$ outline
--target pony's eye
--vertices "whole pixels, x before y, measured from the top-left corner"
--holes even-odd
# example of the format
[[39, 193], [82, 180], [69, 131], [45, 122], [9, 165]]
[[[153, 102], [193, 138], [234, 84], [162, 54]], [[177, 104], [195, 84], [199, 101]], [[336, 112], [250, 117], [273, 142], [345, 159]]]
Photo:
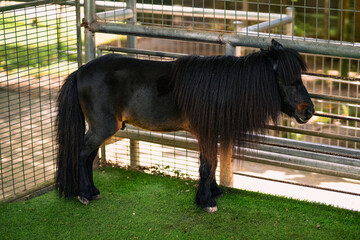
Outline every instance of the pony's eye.
[[298, 86], [302, 84], [302, 82], [301, 78], [299, 79], [298, 79], [293, 82], [288, 84], [288, 86]]

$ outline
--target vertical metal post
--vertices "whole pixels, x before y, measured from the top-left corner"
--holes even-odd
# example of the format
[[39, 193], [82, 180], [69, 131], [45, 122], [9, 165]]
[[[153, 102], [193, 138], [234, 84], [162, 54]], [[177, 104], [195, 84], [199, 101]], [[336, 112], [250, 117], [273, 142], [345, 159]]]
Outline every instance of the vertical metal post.
[[[95, 52], [96, 52], [95, 47], [95, 34], [85, 27], [85, 62], [89, 62], [90, 60], [94, 59], [96, 55]], [[88, 1], [84, 1], [84, 4], [85, 18], [83, 22], [86, 24], [89, 24], [96, 20], [96, 9], [95, 0], [86, 0]]]
[[[233, 185], [233, 161], [231, 152], [230, 150], [226, 152], [221, 151], [220, 154], [220, 185], [228, 187], [232, 187]], [[231, 43], [227, 42], [225, 44], [225, 55], [228, 56], [234, 56], [235, 54], [235, 48]]]
[[78, 66], [79, 68], [82, 64], [82, 47], [81, 30], [81, 18], [80, 20], [81, 15], [80, 8], [80, 4], [79, 0], [76, 0], [75, 4], [76, 10], [76, 23], [77, 41], [77, 58]]
[[[220, 185], [228, 187], [233, 187], [233, 166], [232, 151], [233, 150], [229, 149], [226, 151], [220, 151]], [[235, 47], [231, 44], [227, 42], [226, 44], [225, 42], [225, 55], [230, 56], [234, 56], [235, 54]]]
[[[100, 163], [101, 163], [105, 164], [106, 162], [106, 145], [104, 142], [100, 147], [101, 151], [100, 151], [101, 153], [99, 161], [100, 159]], [[97, 56], [100, 57], [102, 56], [102, 50], [98, 48], [97, 49]]]
[[220, 185], [227, 187], [233, 187], [233, 173], [234, 165], [233, 167], [232, 149], [228, 149], [227, 151], [220, 151]]
[[235, 54], [235, 48], [231, 43], [227, 42], [226, 44], [225, 42], [225, 55], [228, 56], [234, 56]]
[[[233, 182], [234, 162], [232, 156], [232, 148], [225, 151], [220, 151], [220, 185], [227, 187], [233, 187]], [[242, 48], [240, 47], [235, 47], [229, 43], [225, 43], [225, 55], [230, 56], [241, 56], [242, 54]], [[234, 23], [234, 27], [235, 33], [240, 33], [241, 29], [242, 29], [243, 23], [242, 21], [235, 21]], [[246, 4], [247, 6], [247, 1]]]
[[330, 21], [329, 8], [330, 10], [329, 0], [325, 0], [324, 3], [324, 33], [325, 33], [324, 37], [327, 37], [328, 40], [330, 40], [330, 34], [329, 29], [330, 29], [329, 27]]
[[[128, 23], [131, 24], [135, 25], [137, 21], [136, 1], [137, 0], [126, 0], [126, 8], [131, 9], [133, 12], [133, 17], [129, 19], [128, 18]], [[129, 36], [128, 34], [127, 39], [127, 47], [130, 48], [137, 48], [137, 37], [135, 36]]]
[[[241, 32], [243, 26], [243, 22], [241, 21], [235, 21], [233, 22], [234, 26], [234, 30], [236, 34]], [[235, 56], [241, 56], [243, 55], [242, 48], [243, 47], [235, 47]]]
[[[95, 0], [86, 0], [88, 1], [84, 1], [84, 10], [85, 20], [84, 18], [83, 22], [85, 25], [84, 32], [85, 30], [85, 40], [84, 38], [85, 44], [85, 61], [86, 63], [90, 61], [96, 57], [95, 40], [95, 34], [89, 30], [86, 26], [91, 23], [95, 21], [96, 17], [96, 9]], [[97, 168], [99, 165], [99, 159], [98, 155], [97, 155], [93, 162], [93, 168]]]
[[132, 167], [136, 167], [140, 165], [139, 150], [139, 141], [130, 139], [130, 166]]
[[287, 7], [286, 10], [286, 14], [292, 17], [292, 22], [286, 25], [286, 35], [293, 36], [293, 28], [295, 20], [295, 13], [294, 8], [290, 7]]
[[[132, 167], [136, 167], [140, 165], [139, 152], [139, 142], [136, 140], [130, 139], [130, 166]], [[126, 0], [126, 8], [131, 9], [133, 12], [133, 17], [129, 19], [128, 20], [128, 24], [132, 24], [135, 25], [137, 21], [136, 1], [137, 0]], [[135, 36], [129, 36], [128, 34], [127, 39], [127, 48], [137, 48], [137, 37]]]
[[245, 26], [248, 27], [249, 23], [248, 25], [248, 13], [249, 9], [248, 11], [249, 7], [248, 4], [248, 0], [244, 0], [243, 2], [242, 11], [245, 11], [246, 13], [246, 15], [245, 24], [246, 22]]

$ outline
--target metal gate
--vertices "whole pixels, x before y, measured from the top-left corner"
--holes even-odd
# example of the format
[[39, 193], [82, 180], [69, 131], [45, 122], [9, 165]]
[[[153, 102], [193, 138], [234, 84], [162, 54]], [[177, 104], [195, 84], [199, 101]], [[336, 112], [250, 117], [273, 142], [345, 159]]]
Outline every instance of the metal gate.
[[68, 5], [71, 1], [62, 1], [57, 4], [52, 1], [23, 1], [19, 3], [0, 1], [0, 150], [0, 201], [9, 199], [43, 187], [53, 182], [55, 169], [55, 160], [56, 148], [54, 131], [55, 107], [56, 96], [64, 78], [71, 72], [77, 68], [77, 60], [76, 15], [74, 4]]
[[[360, 70], [360, 1], [249, 1], [160, 0], [144, 1], [30, 1], [22, 5], [0, 7], [3, 23], [0, 32], [0, 44], [1, 70], [1, 128], [0, 199], [8, 199], [23, 191], [53, 180], [55, 167], [54, 162], [55, 147], [53, 134], [54, 98], [63, 78], [82, 63], [81, 42], [76, 40], [80, 33], [80, 24], [84, 30], [85, 62], [105, 53], [114, 52], [140, 58], [168, 61], [185, 54], [212, 55], [244, 55], [268, 46], [271, 39], [275, 38], [284, 45], [300, 51], [309, 65], [309, 72], [303, 75], [304, 82], [310, 93], [317, 112], [310, 123], [301, 126], [284, 115], [278, 126], [269, 125], [269, 132], [257, 150], [247, 149], [245, 156], [233, 156], [234, 164], [228, 165], [225, 159], [220, 159], [220, 170], [217, 175], [219, 181], [226, 185], [230, 185], [233, 174], [245, 174], [239, 170], [244, 160], [360, 180], [359, 93]], [[198, 157], [196, 142], [187, 132], [161, 134], [128, 127], [126, 131], [120, 131], [103, 145], [100, 152], [102, 163], [130, 166], [139, 166], [147, 172], [197, 178], [198, 174]], [[7, 28], [13, 30], [13, 38], [9, 37]], [[10, 19], [17, 24], [13, 26], [7, 25]], [[24, 42], [32, 47], [20, 48]], [[43, 62], [49, 63], [47, 68], [41, 67]], [[28, 60], [21, 60], [23, 55], [28, 56]], [[31, 59], [36, 59], [35, 64], [31, 64]], [[46, 55], [46, 60], [41, 59]]]

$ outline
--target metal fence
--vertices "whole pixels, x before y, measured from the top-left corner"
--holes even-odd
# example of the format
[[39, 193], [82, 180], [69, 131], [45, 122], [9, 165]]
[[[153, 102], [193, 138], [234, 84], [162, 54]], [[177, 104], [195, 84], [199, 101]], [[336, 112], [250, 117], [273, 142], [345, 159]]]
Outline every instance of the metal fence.
[[[309, 90], [316, 107], [316, 113], [311, 122], [305, 125], [299, 125], [285, 115], [278, 127], [269, 125], [269, 136], [265, 142], [261, 144], [258, 151], [248, 151], [244, 158], [252, 161], [359, 179], [360, 174], [359, 141], [359, 120], [360, 44], [360, 25], [357, 20], [360, 19], [360, 6], [357, 2], [341, 1], [337, 2], [323, 1], [310, 2], [302, 1], [215, 1], [184, 1], [158, 2], [154, 1], [150, 4], [143, 2], [96, 1], [93, 6], [88, 2], [88, 15], [93, 9], [97, 10], [90, 20], [86, 19], [85, 28], [97, 34], [118, 34], [138, 36], [116, 41], [108, 41], [106, 45], [98, 47], [99, 51], [113, 51], [137, 56], [163, 60], [163, 56], [177, 58], [173, 53], [208, 55], [245, 55], [261, 47], [266, 48], [271, 38], [275, 38], [285, 45], [301, 52], [310, 67], [308, 73], [303, 75], [304, 82]], [[131, 164], [133, 156], [135, 164], [145, 156], [141, 146], [134, 142], [138, 140], [157, 143], [172, 148], [194, 149], [184, 147], [182, 140], [183, 136], [153, 134], [153, 138], [142, 131], [132, 129], [130, 134], [119, 132], [116, 136], [133, 139], [122, 145], [128, 157], [124, 161], [125, 165]], [[176, 167], [166, 162], [161, 168], [171, 168], [175, 172], [187, 172], [187, 168]], [[106, 145], [106, 156], [110, 155], [113, 161], [123, 161], [112, 153], [110, 145]], [[95, 52], [87, 48], [89, 59], [95, 56]], [[177, 154], [170, 154], [174, 160], [167, 160], [176, 162]], [[163, 151], [159, 151], [162, 161], [164, 161]], [[149, 164], [140, 161], [141, 166]], [[158, 52], [171, 52], [162, 55]], [[190, 141], [189, 135], [186, 139]]]
[[42, 187], [54, 179], [56, 146], [54, 136], [55, 102], [57, 92], [64, 78], [77, 67], [76, 22], [75, 6], [54, 4], [50, 1], [33, 1], [25, 3], [19, 3], [0, 1], [0, 137], [0, 200], [8, 199], [28, 191]]
[[[239, 165], [244, 159], [251, 161], [356, 179], [360, 178], [359, 88], [360, 76], [360, 1], [270, 1], [266, 0], [222, 1], [186, 0], [90, 1], [27, 1], [0, 7], [1, 18], [0, 41], [0, 151], [0, 200], [8, 199], [53, 179], [55, 170], [54, 159], [56, 147], [53, 141], [54, 99], [63, 79], [82, 62], [81, 41], [77, 41], [81, 24], [84, 30], [85, 62], [99, 55], [114, 52], [134, 57], [165, 61], [172, 60], [183, 54], [214, 55], [244, 55], [268, 46], [271, 38], [276, 38], [283, 44], [301, 52], [309, 66], [309, 72], [302, 76], [315, 104], [316, 114], [309, 123], [303, 126], [284, 116], [279, 127], [269, 126], [269, 133], [256, 152], [248, 148], [244, 157], [234, 156], [234, 174], [239, 173]], [[154, 133], [128, 127], [127, 131], [121, 131], [105, 143], [100, 152], [101, 159], [112, 164], [127, 166], [141, 165], [144, 170], [154, 173], [196, 178], [198, 174], [198, 154], [195, 141], [190, 134], [184, 132], [167, 134]], [[217, 172], [218, 181], [221, 174]]]

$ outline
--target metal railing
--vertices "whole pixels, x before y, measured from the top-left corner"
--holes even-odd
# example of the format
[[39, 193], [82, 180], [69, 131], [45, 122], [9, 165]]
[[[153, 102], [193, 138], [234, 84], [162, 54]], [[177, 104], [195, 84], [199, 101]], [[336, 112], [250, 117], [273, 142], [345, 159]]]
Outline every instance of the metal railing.
[[[259, 142], [258, 149], [245, 148], [244, 155], [233, 155], [233, 159], [242, 159], [274, 165], [284, 166], [290, 168], [299, 169], [331, 175], [356, 179], [360, 179], [360, 151], [338, 147], [330, 147], [326, 145], [311, 143], [300, 143], [290, 139], [286, 139], [268, 136], [264, 136], [263, 141]], [[169, 133], [160, 133], [145, 131], [128, 125], [126, 130], [117, 132], [116, 137], [125, 138], [135, 141], [141, 141], [164, 145], [179, 148], [191, 150], [197, 150], [197, 142], [194, 138], [184, 137], [183, 132]], [[130, 158], [131, 166], [134, 163], [140, 163], [139, 158]], [[130, 157], [136, 155], [132, 151], [140, 152], [138, 149], [130, 149]], [[106, 159], [101, 159], [105, 161]]]
[[[245, 28], [236, 34], [232, 33], [223, 33], [177, 29], [149, 26], [140, 26], [132, 24], [120, 24], [86, 20], [86, 25], [89, 30], [93, 32], [97, 32], [118, 34], [150, 37], [172, 39], [223, 44], [229, 47], [242, 46], [261, 48], [265, 48], [269, 45], [270, 39], [275, 38], [280, 39], [281, 43], [300, 52], [333, 56], [338, 56], [352, 58], [360, 58], [359, 43], [349, 43], [342, 41], [337, 41], [298, 37], [291, 35], [282, 35], [259, 32], [290, 23], [293, 21], [293, 12], [292, 8], [288, 7], [288, 14], [281, 14], [259, 13], [244, 11], [218, 10], [213, 9], [193, 8], [145, 4], [133, 4], [140, 10], [147, 11], [153, 14], [157, 13], [162, 14], [180, 14], [183, 16], [192, 16], [195, 14], [202, 14], [201, 17], [221, 18], [241, 20], [243, 18], [249, 21], [252, 16], [258, 21], [266, 21]], [[112, 3], [93, 1], [94, 9], [97, 3], [100, 6], [126, 8], [126, 3]], [[117, 9], [119, 16], [125, 12], [130, 13], [125, 9]], [[98, 14], [104, 17], [110, 15], [110, 11]], [[133, 14], [125, 15], [124, 19], [135, 15], [132, 9]], [[336, 45], [336, 47], [329, 47], [329, 45]]]
[[[286, 18], [288, 16], [285, 14], [267, 13], [257, 12], [239, 11], [233, 10], [205, 8], [192, 7], [188, 7], [173, 5], [164, 5], [148, 4], [136, 3], [136, 9], [140, 11], [145, 13], [178, 16], [209, 18], [227, 19], [238, 20], [242, 18], [251, 21], [268, 21], [270, 20]], [[124, 2], [96, 1], [96, 8], [108, 8], [112, 9], [117, 8], [124, 8], [122, 9], [115, 10], [117, 17], [122, 17], [125, 19], [124, 15], [121, 14], [128, 5]], [[82, 5], [85, 1], [81, 0], [80, 2]], [[108, 13], [115, 11], [113, 9], [112, 11], [108, 11]]]

